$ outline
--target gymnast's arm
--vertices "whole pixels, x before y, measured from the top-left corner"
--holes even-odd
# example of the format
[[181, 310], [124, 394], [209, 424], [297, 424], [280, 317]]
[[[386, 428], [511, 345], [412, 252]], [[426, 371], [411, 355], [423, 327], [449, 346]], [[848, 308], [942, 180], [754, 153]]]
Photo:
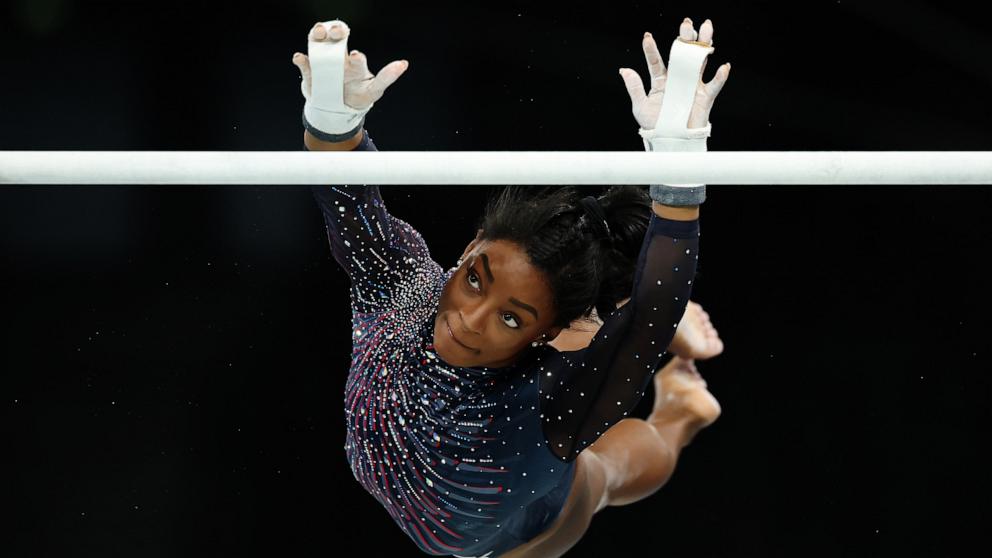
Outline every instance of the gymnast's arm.
[[653, 211], [658, 217], [676, 221], [690, 221], [698, 219], [700, 214], [700, 206], [689, 206], [677, 207], [664, 205], [657, 202], [652, 202]]
[[[631, 411], [639, 401], [671, 341], [688, 302], [698, 260], [699, 238], [699, 205], [705, 197], [705, 184], [651, 185], [652, 213], [637, 261], [630, 301], [607, 316], [587, 349], [573, 356], [560, 353], [565, 366], [556, 366], [541, 376], [543, 430], [550, 450], [558, 457], [568, 462]], [[688, 17], [682, 24], [679, 36], [673, 43], [669, 76], [653, 38], [646, 33], [642, 43], [652, 80], [652, 93], [646, 96], [640, 76], [633, 70], [621, 69], [621, 74], [631, 98], [632, 109], [647, 151], [705, 151], [705, 139], [709, 134], [708, 117], [714, 100], [726, 80], [730, 65], [722, 66], [710, 83], [701, 82], [702, 65], [712, 49], [712, 25], [707, 19], [697, 35]], [[675, 101], [662, 113], [662, 98], [674, 94]], [[683, 111], [688, 112], [688, 122], [681, 120]], [[694, 90], [694, 97], [684, 94]]]
[[542, 409], [543, 428], [549, 447], [560, 459], [570, 461], [614, 424], [627, 416], [641, 398], [653, 374], [659, 367], [689, 300], [698, 257], [699, 205], [674, 207], [655, 202], [650, 221], [637, 261], [630, 301], [603, 318], [604, 322], [585, 351], [560, 354], [565, 365], [550, 367], [548, 374], [541, 374]]
[[[322, 213], [332, 256], [351, 279], [352, 307], [358, 313], [373, 313], [420, 305], [427, 293], [422, 289], [411, 288], [425, 275], [440, 273], [440, 266], [433, 261], [423, 238], [412, 226], [388, 213], [377, 185], [341, 185], [331, 186], [311, 185], [311, 191]], [[311, 151], [378, 151], [364, 127], [360, 129], [352, 138], [338, 142], [323, 141], [305, 130], [304, 149]]]
[[[352, 185], [312, 186], [311, 191], [323, 215], [332, 256], [351, 278], [353, 311], [360, 313], [371, 313], [419, 304], [421, 300], [409, 293], [420, 276], [439, 271], [439, 267], [431, 258], [421, 235], [408, 224], [388, 214], [377, 185]], [[365, 116], [387, 88], [405, 72], [409, 62], [398, 60], [386, 65], [377, 75], [370, 72], [366, 55], [346, 47], [351, 28], [342, 20], [315, 23], [308, 36], [308, 55], [294, 53], [293, 62], [301, 71], [301, 91], [306, 101], [303, 109], [304, 149], [318, 151], [378, 151], [364, 127]], [[351, 138], [343, 140], [352, 130], [357, 130]]]
[[362, 127], [357, 134], [350, 139], [339, 142], [330, 142], [321, 140], [312, 135], [309, 131], [304, 130], [304, 144], [306, 149], [310, 151], [352, 151], [361, 143], [365, 135], [365, 131]]

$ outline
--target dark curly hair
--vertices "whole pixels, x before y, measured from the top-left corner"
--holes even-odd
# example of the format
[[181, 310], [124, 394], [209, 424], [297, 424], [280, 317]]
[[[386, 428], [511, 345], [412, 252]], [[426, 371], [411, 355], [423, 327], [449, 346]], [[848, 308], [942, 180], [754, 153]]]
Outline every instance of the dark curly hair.
[[512, 241], [523, 248], [534, 266], [543, 272], [553, 296], [553, 307], [556, 313], [554, 326], [567, 327], [576, 319], [589, 317], [593, 308], [603, 320], [615, 309], [617, 303], [630, 295], [635, 267], [651, 216], [651, 200], [644, 186], [612, 186], [597, 199], [605, 214], [610, 233], [608, 238], [603, 237], [600, 220], [590, 216], [579, 201], [586, 196], [573, 187], [542, 188], [534, 187], [507, 187], [489, 201], [479, 225], [481, 239]]

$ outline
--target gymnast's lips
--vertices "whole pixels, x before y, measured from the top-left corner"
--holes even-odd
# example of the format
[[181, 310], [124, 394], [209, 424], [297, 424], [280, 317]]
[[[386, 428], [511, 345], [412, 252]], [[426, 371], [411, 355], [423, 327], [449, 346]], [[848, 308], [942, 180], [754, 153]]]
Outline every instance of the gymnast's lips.
[[445, 317], [446, 330], [451, 338], [453, 340], [459, 345], [478, 354], [479, 350], [468, 346], [458, 340], [454, 335], [450, 327], [447, 317]]

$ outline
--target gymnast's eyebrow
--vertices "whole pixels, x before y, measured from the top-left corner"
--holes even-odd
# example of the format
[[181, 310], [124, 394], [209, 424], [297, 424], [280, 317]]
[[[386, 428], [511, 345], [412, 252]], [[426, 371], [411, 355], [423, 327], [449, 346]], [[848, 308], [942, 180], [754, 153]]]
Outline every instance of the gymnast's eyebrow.
[[480, 256], [482, 260], [485, 272], [490, 283], [494, 283], [495, 281], [489, 265], [489, 261], [487, 256], [484, 252]]
[[521, 307], [530, 312], [534, 315], [535, 319], [539, 319], [538, 313], [535, 308], [514, 298], [510, 297], [510, 302], [516, 305]]

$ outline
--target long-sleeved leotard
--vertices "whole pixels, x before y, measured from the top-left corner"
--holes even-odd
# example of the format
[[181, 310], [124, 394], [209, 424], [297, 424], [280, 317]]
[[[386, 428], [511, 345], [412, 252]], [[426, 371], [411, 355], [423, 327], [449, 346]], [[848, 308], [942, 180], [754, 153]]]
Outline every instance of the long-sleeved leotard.
[[[439, 358], [432, 344], [439, 297], [454, 268], [445, 272], [432, 258], [418, 231], [387, 212], [377, 186], [314, 186], [311, 190], [322, 212], [333, 257], [351, 278], [352, 326], [352, 360], [345, 391], [346, 453], [354, 476], [424, 552], [437, 555], [498, 555], [536, 536], [555, 520], [571, 486], [576, 455], [635, 407], [660, 362], [688, 301], [697, 258], [698, 221], [673, 221], [653, 215], [640, 253], [631, 301], [608, 317], [588, 348], [564, 353], [547, 346], [529, 349], [515, 364], [502, 369], [452, 367]], [[377, 150], [367, 132], [357, 150]]]

